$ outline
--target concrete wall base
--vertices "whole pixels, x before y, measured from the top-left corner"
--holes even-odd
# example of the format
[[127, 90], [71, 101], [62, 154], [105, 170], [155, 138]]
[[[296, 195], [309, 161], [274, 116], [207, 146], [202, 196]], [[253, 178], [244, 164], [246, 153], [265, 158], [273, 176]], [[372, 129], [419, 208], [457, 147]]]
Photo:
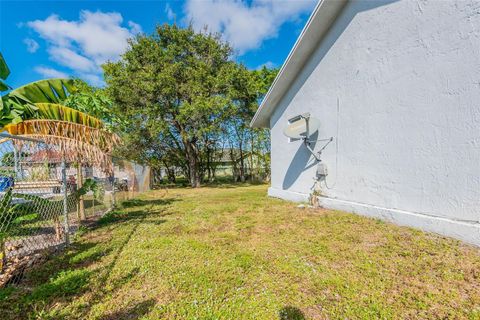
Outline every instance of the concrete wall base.
[[[412, 227], [450, 237], [478, 246], [480, 246], [480, 223], [468, 222], [433, 216], [412, 212], [395, 209], [392, 209], [354, 202], [324, 197], [319, 197], [319, 203], [325, 208], [355, 213], [364, 216], [375, 218], [394, 223], [398, 225]], [[275, 197], [297, 202], [303, 202], [308, 201], [309, 195], [270, 187], [268, 191], [269, 196]]]

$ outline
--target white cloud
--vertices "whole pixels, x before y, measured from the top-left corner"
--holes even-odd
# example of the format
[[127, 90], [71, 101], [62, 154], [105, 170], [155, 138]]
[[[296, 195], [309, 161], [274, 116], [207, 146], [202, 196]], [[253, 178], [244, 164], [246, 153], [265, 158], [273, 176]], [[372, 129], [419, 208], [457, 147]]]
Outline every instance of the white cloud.
[[39, 48], [39, 44], [33, 39], [29, 38], [25, 38], [23, 41], [27, 48], [27, 51], [31, 53], [35, 53]]
[[68, 78], [69, 76], [65, 73], [52, 68], [42, 66], [38, 66], [33, 69], [36, 71], [36, 72], [47, 78]]
[[136, 34], [142, 33], [142, 27], [138, 24], [132, 21], [128, 21], [128, 24], [131, 30], [131, 33], [135, 35]]
[[70, 49], [66, 47], [59, 47], [53, 46], [55, 47], [51, 47], [47, 50], [52, 60], [64, 66], [76, 71], [93, 71], [97, 70], [97, 65], [91, 60], [86, 57], [81, 55]]
[[277, 64], [271, 61], [268, 61], [264, 63], [259, 65], [260, 66], [257, 66], [256, 70], [259, 70], [263, 68], [264, 67], [265, 67], [269, 69], [276, 68], [277, 66]]
[[167, 15], [167, 18], [170, 20], [174, 20], [176, 19], [176, 15], [170, 6], [168, 2], [165, 7], [165, 11]]
[[128, 27], [122, 27], [123, 17], [118, 12], [103, 12], [99, 11], [93, 12], [85, 10], [80, 12], [79, 20], [71, 21], [62, 19], [57, 15], [53, 14], [44, 20], [29, 21], [25, 24], [38, 33], [47, 43], [50, 59], [73, 70], [77, 74], [86, 73], [99, 76], [102, 72], [100, 66], [107, 61], [116, 61], [123, 52], [127, 49], [128, 45], [127, 40], [136, 34], [142, 32], [141, 26], [132, 21], [128, 21]]
[[104, 84], [104, 82], [101, 76], [97, 74], [91, 73], [80, 73], [78, 77], [88, 82], [92, 85], [97, 86], [103, 86]]
[[284, 22], [297, 20], [301, 13], [309, 13], [313, 8], [316, 2], [315, 0], [292, 0], [288, 1], [268, 0], [253, 0], [249, 3], [245, 1], [229, 0], [206, 0], [202, 1], [188, 0], [184, 7], [185, 15], [184, 21], [188, 23], [192, 22], [193, 26], [196, 30], [201, 30], [208, 25], [208, 31], [219, 32], [223, 35], [224, 39], [230, 42], [234, 48], [238, 50], [240, 54], [250, 50], [258, 48], [264, 40], [276, 37], [279, 29]]

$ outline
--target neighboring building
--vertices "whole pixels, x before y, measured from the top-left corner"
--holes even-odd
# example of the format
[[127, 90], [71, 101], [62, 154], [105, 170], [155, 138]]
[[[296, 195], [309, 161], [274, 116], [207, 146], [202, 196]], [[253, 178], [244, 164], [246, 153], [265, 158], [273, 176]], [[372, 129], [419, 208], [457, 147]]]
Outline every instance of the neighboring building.
[[115, 159], [114, 162], [114, 173], [115, 179], [127, 181], [128, 191], [143, 192], [151, 190], [152, 181], [151, 170], [150, 166], [144, 166], [127, 160]]
[[[38, 181], [43, 180], [56, 179], [60, 180], [62, 176], [62, 156], [60, 152], [53, 150], [40, 150], [24, 157], [19, 161], [22, 180], [34, 180]], [[150, 167], [141, 165], [128, 161], [115, 158], [113, 168], [114, 176], [117, 180], [125, 182], [129, 191], [143, 192], [151, 189], [151, 176]], [[110, 178], [104, 171], [97, 167], [83, 166], [83, 178], [92, 178], [101, 181], [106, 181]], [[77, 176], [77, 169], [75, 165], [67, 162], [66, 171], [67, 177], [73, 177], [76, 182]], [[107, 182], [106, 187], [110, 186]]]
[[[23, 157], [20, 157], [20, 166], [22, 173], [21, 175], [22, 179], [31, 180], [38, 180], [61, 179], [61, 170], [62, 156], [59, 151], [47, 149], [42, 149], [34, 152]], [[68, 165], [66, 171], [67, 176], [76, 175], [76, 168]]]
[[216, 176], [233, 176], [235, 181], [240, 181], [241, 172], [241, 160], [243, 157], [244, 175], [247, 180], [252, 180], [269, 181], [269, 172], [264, 168], [268, 166], [265, 160], [266, 157], [256, 152], [246, 151], [240, 152], [240, 149], [236, 148], [226, 148], [217, 152], [214, 164]]
[[[480, 3], [476, 1], [415, 1], [411, 0], [355, 1], [323, 0], [317, 6], [252, 121], [253, 127], [271, 127], [271, 185], [268, 195], [298, 201], [307, 200], [315, 184], [320, 184], [320, 204], [325, 207], [353, 212], [435, 232], [480, 245]], [[334, 137], [333, 142], [324, 149], [321, 159], [329, 171], [325, 181], [315, 182], [316, 166], [311, 155], [300, 141], [290, 141], [282, 132], [291, 117], [308, 112], [322, 122], [316, 139]], [[318, 141], [315, 150], [324, 144]]]

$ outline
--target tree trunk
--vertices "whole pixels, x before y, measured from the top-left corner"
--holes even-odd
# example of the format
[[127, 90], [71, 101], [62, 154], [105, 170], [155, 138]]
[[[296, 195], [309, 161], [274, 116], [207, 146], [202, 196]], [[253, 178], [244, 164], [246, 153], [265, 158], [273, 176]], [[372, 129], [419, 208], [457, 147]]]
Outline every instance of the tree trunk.
[[244, 164], [243, 149], [242, 143], [239, 144], [240, 160], [240, 180], [241, 182], [245, 182], [245, 168]]
[[196, 167], [197, 163], [196, 165], [197, 160], [193, 158], [191, 158], [190, 161], [190, 166], [191, 164], [190, 171], [190, 183], [192, 188], [195, 188], [200, 187], [200, 178], [199, 173]]
[[198, 154], [195, 147], [192, 142], [187, 142], [186, 144], [185, 142], [186, 151], [186, 155], [188, 160], [189, 166], [189, 181], [192, 188], [195, 188], [200, 187], [201, 180], [200, 178], [199, 169]]
[[211, 182], [214, 180], [214, 176], [212, 168], [213, 159], [212, 158], [212, 154], [214, 154], [215, 153], [210, 150], [207, 150], [207, 165], [206, 163], [207, 171], [207, 179], [210, 183]]
[[168, 182], [173, 183], [175, 183], [176, 182], [175, 169], [173, 168], [166, 167], [167, 175]]
[[161, 168], [156, 168], [152, 169], [152, 175], [153, 185], [157, 185], [162, 183], [163, 178]]
[[[86, 220], [85, 210], [84, 199], [83, 195], [79, 197], [79, 199], [77, 209], [77, 213], [79, 217], [80, 221], [82, 221]], [[77, 190], [79, 190], [83, 185], [83, 175], [82, 168], [81, 164], [77, 164]]]
[[237, 164], [235, 155], [233, 147], [231, 148], [230, 149], [230, 156], [232, 167], [232, 176], [234, 184], [236, 181], [237, 183]]
[[[170, 166], [170, 164], [169, 162], [164, 160], [162, 162], [164, 166], [167, 180], [170, 183], [175, 183], [176, 181], [176, 173], [175, 166]], [[161, 176], [161, 169], [159, 169], [160, 174]], [[160, 182], [161, 182], [163, 178], [162, 177]]]

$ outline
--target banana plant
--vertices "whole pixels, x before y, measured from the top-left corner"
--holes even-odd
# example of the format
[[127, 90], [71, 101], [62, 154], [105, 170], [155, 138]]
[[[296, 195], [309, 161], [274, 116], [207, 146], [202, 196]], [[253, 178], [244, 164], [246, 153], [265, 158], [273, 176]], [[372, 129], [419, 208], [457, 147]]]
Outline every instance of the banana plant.
[[66, 106], [58, 104], [52, 103], [37, 103], [35, 104], [38, 109], [38, 115], [37, 119], [44, 119], [64, 121], [79, 124], [90, 127], [100, 129], [103, 127], [102, 121], [87, 114]]
[[[9, 90], [10, 88], [6, 83], [5, 81], [9, 75], [10, 71], [0, 51], [0, 92], [3, 92]], [[4, 97], [0, 98], [0, 113], [3, 114], [4, 110], [3, 98]]]
[[5, 82], [5, 81], [10, 73], [10, 71], [0, 51], [0, 91], [6, 91], [10, 89], [10, 88]]
[[37, 118], [39, 108], [36, 104], [40, 103], [53, 104], [58, 104], [66, 99], [68, 92], [73, 92], [74, 89], [72, 80], [66, 79], [47, 79], [33, 82], [11, 91], [2, 97], [3, 103], [2, 112], [0, 116], [0, 125], [4, 126], [8, 124], [16, 124], [26, 120]]
[[[1, 97], [0, 102], [0, 126], [3, 127], [8, 124], [16, 124], [29, 119], [35, 119], [38, 114], [38, 108], [35, 103], [60, 103], [66, 99], [69, 93], [73, 93], [75, 89], [72, 79], [46, 79], [44, 80], [36, 81], [12, 90]], [[0, 91], [4, 92], [12, 89], [5, 82], [10, 73], [9, 68], [0, 52]]]

